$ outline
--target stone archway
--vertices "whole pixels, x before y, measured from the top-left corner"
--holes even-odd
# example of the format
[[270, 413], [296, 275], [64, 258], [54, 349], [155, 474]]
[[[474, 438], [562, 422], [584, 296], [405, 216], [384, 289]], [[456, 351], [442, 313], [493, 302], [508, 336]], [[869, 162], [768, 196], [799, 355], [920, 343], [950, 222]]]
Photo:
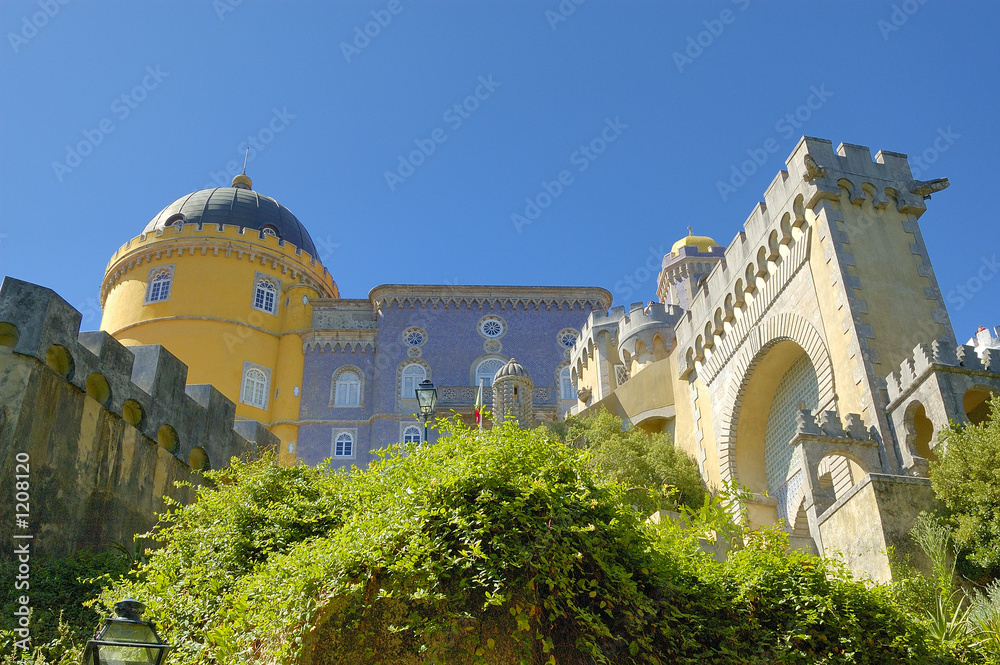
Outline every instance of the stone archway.
[[748, 385], [755, 370], [773, 347], [784, 341], [793, 342], [807, 355], [816, 373], [820, 411], [833, 408], [836, 397], [832, 364], [825, 342], [819, 333], [807, 320], [793, 313], [783, 313], [765, 319], [745, 341], [741, 349], [731, 363], [731, 376], [721, 414], [718, 444], [721, 477], [723, 481], [742, 481], [738, 476], [736, 465], [736, 448], [737, 426], [747, 393]]

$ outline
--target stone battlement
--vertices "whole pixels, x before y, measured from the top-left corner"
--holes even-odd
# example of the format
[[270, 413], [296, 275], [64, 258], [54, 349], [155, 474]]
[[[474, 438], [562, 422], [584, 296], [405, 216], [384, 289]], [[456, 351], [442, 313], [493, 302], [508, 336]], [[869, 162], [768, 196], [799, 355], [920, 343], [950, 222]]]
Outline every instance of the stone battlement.
[[866, 428], [862, 415], [855, 413], [848, 413], [842, 422], [835, 410], [824, 411], [819, 414], [813, 414], [809, 409], [803, 409], [798, 411], [796, 418], [796, 435], [804, 435], [821, 436], [840, 439], [852, 439], [858, 441], [869, 441], [872, 437], [870, 431]]
[[939, 340], [929, 344], [922, 343], [914, 347], [912, 356], [901, 363], [899, 371], [893, 373], [885, 378], [890, 402], [895, 401], [916, 386], [927, 372], [934, 368], [949, 368], [974, 372], [1000, 374], [1000, 349], [992, 348], [983, 349], [981, 353], [977, 353], [976, 347], [969, 345], [956, 346], [945, 340]]
[[173, 226], [137, 236], [122, 245], [111, 258], [107, 267], [101, 295], [102, 304], [114, 284], [131, 269], [161, 258], [196, 254], [231, 257], [267, 263], [296, 279], [302, 279], [308, 283], [324, 284], [335, 289], [331, 276], [320, 260], [290, 243], [266, 233], [233, 225], [199, 224], [189, 223], [182, 226]]
[[261, 447], [277, 445], [278, 440], [257, 421], [235, 421], [235, 405], [211, 385], [186, 385], [187, 366], [160, 345], [126, 347], [103, 331], [80, 333], [81, 314], [52, 290], [6, 276], [0, 288], [0, 340], [16, 354], [32, 357], [54, 370], [75, 388], [96, 400], [103, 408], [116, 414], [150, 440], [156, 441], [184, 464], [226, 466], [230, 458]]
[[[787, 169], [780, 171], [765, 192], [764, 200], [758, 203], [744, 223], [744, 228], [726, 249], [723, 260], [704, 278], [690, 305], [690, 313], [677, 324], [678, 344], [696, 360], [704, 358], [703, 349], [712, 346], [712, 332], [719, 329], [719, 322], [731, 318], [729, 307], [744, 301], [744, 294], [757, 292], [762, 278], [771, 277], [779, 258], [805, 239], [812, 223], [809, 212], [823, 200], [838, 201], [845, 190], [852, 204], [858, 205], [870, 199], [875, 209], [885, 209], [892, 205], [897, 211], [919, 217], [926, 209], [924, 201], [930, 194], [948, 186], [947, 180], [919, 181], [913, 178], [906, 155], [880, 150], [873, 160], [869, 147], [843, 143], [834, 151], [829, 140], [803, 136], [786, 161]], [[765, 297], [773, 297], [781, 289], [775, 287]], [[806, 258], [804, 252], [801, 257], [789, 257], [801, 263]], [[686, 372], [693, 368], [689, 362], [682, 371]]]
[[666, 351], [672, 350], [675, 340], [674, 327], [685, 311], [680, 307], [658, 303], [650, 303], [647, 308], [640, 302], [631, 304], [629, 313], [621, 318], [618, 323], [618, 344], [619, 352], [627, 352], [629, 356], [635, 356], [637, 343], [641, 341], [647, 349], [652, 349], [654, 336], [660, 335]]

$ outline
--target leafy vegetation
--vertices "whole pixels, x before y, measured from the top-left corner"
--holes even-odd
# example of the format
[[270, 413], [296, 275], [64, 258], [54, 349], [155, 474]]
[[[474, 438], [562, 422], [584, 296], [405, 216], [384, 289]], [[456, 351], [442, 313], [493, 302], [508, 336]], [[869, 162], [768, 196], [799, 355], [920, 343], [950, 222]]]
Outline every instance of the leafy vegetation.
[[981, 424], [953, 425], [951, 429], [941, 433], [937, 450], [944, 450], [938, 461], [931, 463], [929, 473], [935, 493], [942, 503], [941, 518], [951, 528], [959, 553], [958, 569], [961, 574], [981, 584], [1000, 579], [1000, 470], [1000, 397], [995, 397], [990, 404], [990, 417]]
[[128, 571], [131, 561], [128, 553], [119, 549], [110, 549], [102, 552], [79, 551], [66, 558], [51, 558], [33, 559], [29, 589], [17, 589], [15, 585], [17, 561], [0, 563], [0, 577], [11, 582], [0, 589], [0, 612], [3, 618], [3, 628], [0, 632], [0, 653], [7, 662], [14, 654], [14, 643], [18, 636], [13, 633], [18, 596], [29, 595], [32, 612], [31, 618], [32, 656], [54, 663], [63, 657], [66, 663], [78, 663], [82, 652], [81, 646], [90, 638], [103, 617], [84, 604], [95, 599], [102, 589]]
[[664, 434], [652, 434], [638, 428], [624, 428], [622, 418], [603, 410], [586, 418], [568, 417], [565, 422], [556, 424], [553, 428], [559, 438], [566, 443], [583, 447], [591, 452], [590, 463], [591, 467], [610, 480], [622, 483], [628, 488], [631, 502], [647, 514], [660, 509], [675, 510], [682, 505], [697, 509], [703, 504], [706, 496], [706, 489], [695, 461], [674, 446], [670, 438]]
[[[831, 561], [788, 550], [784, 531], [747, 529], [738, 516], [739, 492], [729, 491], [700, 502], [696, 510], [680, 502], [681, 519], [649, 523], [633, 503], [634, 477], [615, 483], [595, 462], [597, 443], [582, 449], [559, 442], [546, 430], [524, 431], [510, 424], [481, 433], [457, 423], [442, 423], [443, 436], [435, 446], [392, 449], [367, 470], [279, 466], [271, 457], [210, 472], [216, 483], [200, 488], [197, 503], [172, 508], [154, 535], [161, 543], [133, 572], [100, 593], [101, 614], [126, 595], [141, 599], [175, 648], [169, 663], [409, 663], [988, 663], [986, 634], [966, 632], [960, 647], [934, 639], [931, 620], [907, 604], [919, 585], [867, 587]], [[733, 546], [725, 562], [704, 551], [704, 541], [721, 535]], [[64, 663], [78, 656], [84, 637], [65, 637]], [[994, 614], [976, 604], [963, 619], [967, 625]], [[37, 654], [36, 665], [56, 660], [54, 654]], [[89, 631], [97, 624], [93, 615], [79, 620]]]

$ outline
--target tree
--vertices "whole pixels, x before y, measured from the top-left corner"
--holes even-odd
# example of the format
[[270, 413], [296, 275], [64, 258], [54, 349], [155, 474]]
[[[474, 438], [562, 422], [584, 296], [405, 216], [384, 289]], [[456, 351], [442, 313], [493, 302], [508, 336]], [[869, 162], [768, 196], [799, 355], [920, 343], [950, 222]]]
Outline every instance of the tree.
[[606, 477], [634, 489], [629, 494], [630, 500], [647, 514], [659, 509], [675, 509], [681, 504], [697, 510], [705, 502], [706, 490], [696, 462], [675, 446], [667, 435], [650, 433], [638, 428], [624, 428], [622, 419], [604, 410], [586, 418], [570, 417], [555, 430], [564, 442], [583, 447], [591, 452], [593, 468]]
[[994, 397], [989, 406], [990, 417], [980, 424], [953, 425], [950, 429], [942, 432], [937, 451], [941, 451], [938, 461], [931, 461], [929, 474], [935, 493], [942, 503], [941, 517], [953, 528], [953, 537], [960, 552], [959, 571], [981, 582], [1000, 579], [1000, 397]]

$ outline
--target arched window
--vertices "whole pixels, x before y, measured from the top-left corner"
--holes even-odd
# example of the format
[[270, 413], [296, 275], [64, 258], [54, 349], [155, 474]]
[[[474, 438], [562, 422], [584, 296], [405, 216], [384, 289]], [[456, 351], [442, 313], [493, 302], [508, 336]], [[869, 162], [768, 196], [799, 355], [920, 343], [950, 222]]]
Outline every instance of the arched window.
[[480, 362], [476, 370], [474, 383], [477, 386], [481, 384], [486, 387], [492, 386], [493, 379], [497, 371], [506, 364], [503, 360], [496, 358], [489, 358]]
[[352, 434], [348, 432], [342, 432], [336, 435], [334, 454], [335, 457], [352, 457], [354, 454], [353, 448], [354, 438]]
[[405, 366], [402, 371], [401, 382], [401, 390], [400, 394], [401, 398], [412, 399], [416, 399], [415, 389], [427, 376], [426, 369], [420, 364], [416, 363], [412, 363]]
[[356, 406], [360, 405], [360, 394], [361, 380], [359, 376], [353, 372], [349, 371], [341, 373], [335, 382], [335, 389], [334, 406]]
[[267, 376], [262, 370], [252, 367], [245, 370], [241, 401], [247, 404], [265, 409], [268, 389], [267, 384]]
[[409, 425], [404, 428], [402, 435], [402, 439], [403, 443], [420, 443], [422, 439], [420, 428], [415, 425]]
[[272, 314], [276, 313], [277, 289], [273, 281], [267, 278], [262, 277], [258, 277], [255, 288], [254, 293], [253, 307]]
[[560, 371], [560, 395], [562, 400], [576, 400], [576, 395], [573, 386], [570, 368], [568, 365]]
[[156, 270], [150, 276], [148, 284], [147, 303], [161, 302], [169, 299], [172, 281], [173, 272], [172, 268], [161, 268]]

